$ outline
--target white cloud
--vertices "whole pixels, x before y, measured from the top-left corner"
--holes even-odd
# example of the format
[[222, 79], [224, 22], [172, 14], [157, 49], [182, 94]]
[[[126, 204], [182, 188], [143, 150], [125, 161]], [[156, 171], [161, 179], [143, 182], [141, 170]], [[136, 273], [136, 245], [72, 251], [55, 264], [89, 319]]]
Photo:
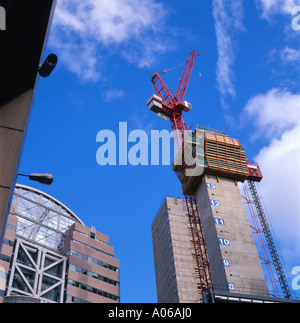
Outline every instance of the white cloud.
[[271, 221], [273, 231], [280, 245], [280, 250], [283, 256], [284, 262], [291, 267], [298, 265], [295, 261], [300, 253], [300, 169], [299, 165], [300, 155], [300, 125], [293, 129], [284, 133], [280, 139], [272, 141], [269, 146], [262, 149], [256, 159], [263, 171], [264, 178], [260, 186], [260, 190], [266, 206], [267, 213]]
[[108, 91], [104, 93], [104, 98], [105, 102], [110, 102], [119, 99], [123, 98], [127, 95], [126, 94], [122, 89], [115, 89], [111, 90], [108, 90]]
[[94, 43], [87, 41], [79, 40], [71, 35], [70, 34], [67, 42], [62, 39], [56, 38], [55, 45], [52, 40], [50, 43], [54, 48], [59, 57], [59, 61], [65, 65], [71, 72], [75, 74], [83, 81], [97, 81], [102, 75], [102, 63], [103, 58], [97, 54], [97, 48]]
[[103, 56], [101, 53], [104, 49], [121, 55], [132, 63], [142, 67], [149, 66], [153, 61], [156, 54], [169, 50], [168, 37], [164, 33], [164, 22], [166, 19], [166, 11], [161, 3], [154, 0], [87, 0], [83, 1], [77, 0], [61, 0], [57, 3], [50, 40], [50, 45], [60, 54], [61, 60], [71, 71], [84, 80], [89, 80], [94, 81], [103, 76]]
[[287, 64], [288, 63], [297, 63], [298, 68], [299, 67], [300, 55], [300, 49], [294, 49], [287, 46], [280, 52], [280, 57], [283, 63]]
[[226, 107], [226, 96], [234, 97], [236, 96], [236, 92], [234, 84], [234, 73], [232, 69], [236, 58], [236, 48], [235, 37], [237, 33], [244, 30], [243, 21], [243, 7], [242, 2], [231, 0], [213, 0], [213, 15], [215, 22], [215, 26], [217, 41], [218, 58], [217, 67], [217, 83], [221, 96], [221, 100], [223, 107]]
[[249, 101], [244, 111], [253, 122], [255, 131], [259, 134], [258, 138], [269, 139], [269, 144], [262, 149], [254, 160], [260, 165], [264, 178], [259, 185], [266, 209], [268, 215], [273, 225], [272, 227], [279, 242], [281, 251], [288, 266], [296, 266], [295, 259], [300, 258], [294, 256], [300, 253], [300, 139], [300, 94], [294, 94], [286, 90], [274, 89], [265, 94], [260, 94]]
[[300, 126], [300, 94], [293, 94], [287, 90], [277, 89], [273, 89], [264, 94], [258, 94], [247, 103], [244, 111], [249, 118], [255, 121], [256, 134], [253, 138], [262, 136], [269, 139], [273, 137], [278, 137], [286, 131], [296, 126]]
[[65, 27], [69, 27], [88, 36], [93, 36], [101, 42], [105, 44], [116, 43], [120, 43], [126, 40], [140, 36], [143, 31], [150, 28], [157, 29], [156, 19], [163, 18], [163, 5], [152, 0], [84, 0], [86, 1], [74, 0], [70, 1], [66, 0], [58, 1], [57, 9], [57, 13], [55, 17], [54, 23]]
[[299, 1], [297, 0], [258, 0], [257, 2], [262, 12], [262, 17], [269, 20], [274, 14], [291, 14], [292, 10], [295, 6], [299, 5]]
[[267, 20], [270, 25], [280, 24], [282, 28], [282, 34], [285, 45], [280, 45], [270, 51], [270, 62], [274, 63], [272, 70], [273, 75], [278, 77], [281, 83], [281, 87], [285, 85], [293, 86], [294, 88], [298, 87], [298, 76], [300, 69], [299, 61], [300, 59], [300, 49], [298, 39], [298, 33], [295, 29], [294, 24], [294, 20], [295, 14], [293, 9], [295, 9], [300, 6], [300, 0], [256, 0], [257, 5], [261, 12], [261, 17]]

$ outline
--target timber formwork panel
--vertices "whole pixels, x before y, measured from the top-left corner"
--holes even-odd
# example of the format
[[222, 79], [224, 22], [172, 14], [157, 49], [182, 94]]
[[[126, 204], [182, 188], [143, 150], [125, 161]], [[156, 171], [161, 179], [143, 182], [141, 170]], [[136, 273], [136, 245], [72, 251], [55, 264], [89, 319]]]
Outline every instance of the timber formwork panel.
[[214, 134], [216, 133], [205, 132], [205, 155], [206, 167], [205, 172], [209, 174], [224, 175], [234, 178], [236, 178], [236, 180], [245, 181], [249, 175], [245, 153], [239, 141], [224, 135]]

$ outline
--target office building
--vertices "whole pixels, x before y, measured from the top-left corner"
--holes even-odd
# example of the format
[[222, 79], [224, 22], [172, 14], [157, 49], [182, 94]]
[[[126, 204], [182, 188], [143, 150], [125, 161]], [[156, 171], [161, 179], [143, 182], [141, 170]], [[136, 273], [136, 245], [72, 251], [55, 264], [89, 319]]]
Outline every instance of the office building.
[[57, 303], [118, 303], [120, 299], [120, 269], [119, 260], [114, 257], [114, 248], [109, 245], [109, 237], [97, 231], [95, 227], [87, 227], [70, 209], [54, 198], [38, 190], [22, 185], [16, 185], [4, 238], [4, 243], [0, 257], [0, 302]]

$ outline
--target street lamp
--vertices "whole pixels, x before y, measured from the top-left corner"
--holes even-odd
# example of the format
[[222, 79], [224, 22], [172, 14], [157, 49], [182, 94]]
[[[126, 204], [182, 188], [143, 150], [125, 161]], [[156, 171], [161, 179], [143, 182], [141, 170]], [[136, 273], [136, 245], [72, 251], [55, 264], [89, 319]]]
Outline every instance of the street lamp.
[[42, 184], [49, 185], [51, 185], [53, 183], [54, 179], [53, 180], [53, 175], [49, 174], [32, 174], [28, 175], [24, 174], [18, 174], [18, 176], [21, 176], [28, 177], [30, 181], [31, 180], [36, 181]]

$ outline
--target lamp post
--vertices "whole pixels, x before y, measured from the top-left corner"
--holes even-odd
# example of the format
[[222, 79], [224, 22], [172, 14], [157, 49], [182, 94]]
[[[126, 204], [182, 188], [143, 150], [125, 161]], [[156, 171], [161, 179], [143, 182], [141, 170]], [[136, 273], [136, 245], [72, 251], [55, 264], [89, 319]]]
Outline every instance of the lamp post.
[[32, 180], [41, 183], [41, 184], [50, 185], [53, 183], [54, 179], [53, 180], [53, 175], [49, 174], [36, 174], [34, 173], [29, 175], [23, 174], [18, 174], [18, 176], [28, 177], [30, 179], [28, 180]]

